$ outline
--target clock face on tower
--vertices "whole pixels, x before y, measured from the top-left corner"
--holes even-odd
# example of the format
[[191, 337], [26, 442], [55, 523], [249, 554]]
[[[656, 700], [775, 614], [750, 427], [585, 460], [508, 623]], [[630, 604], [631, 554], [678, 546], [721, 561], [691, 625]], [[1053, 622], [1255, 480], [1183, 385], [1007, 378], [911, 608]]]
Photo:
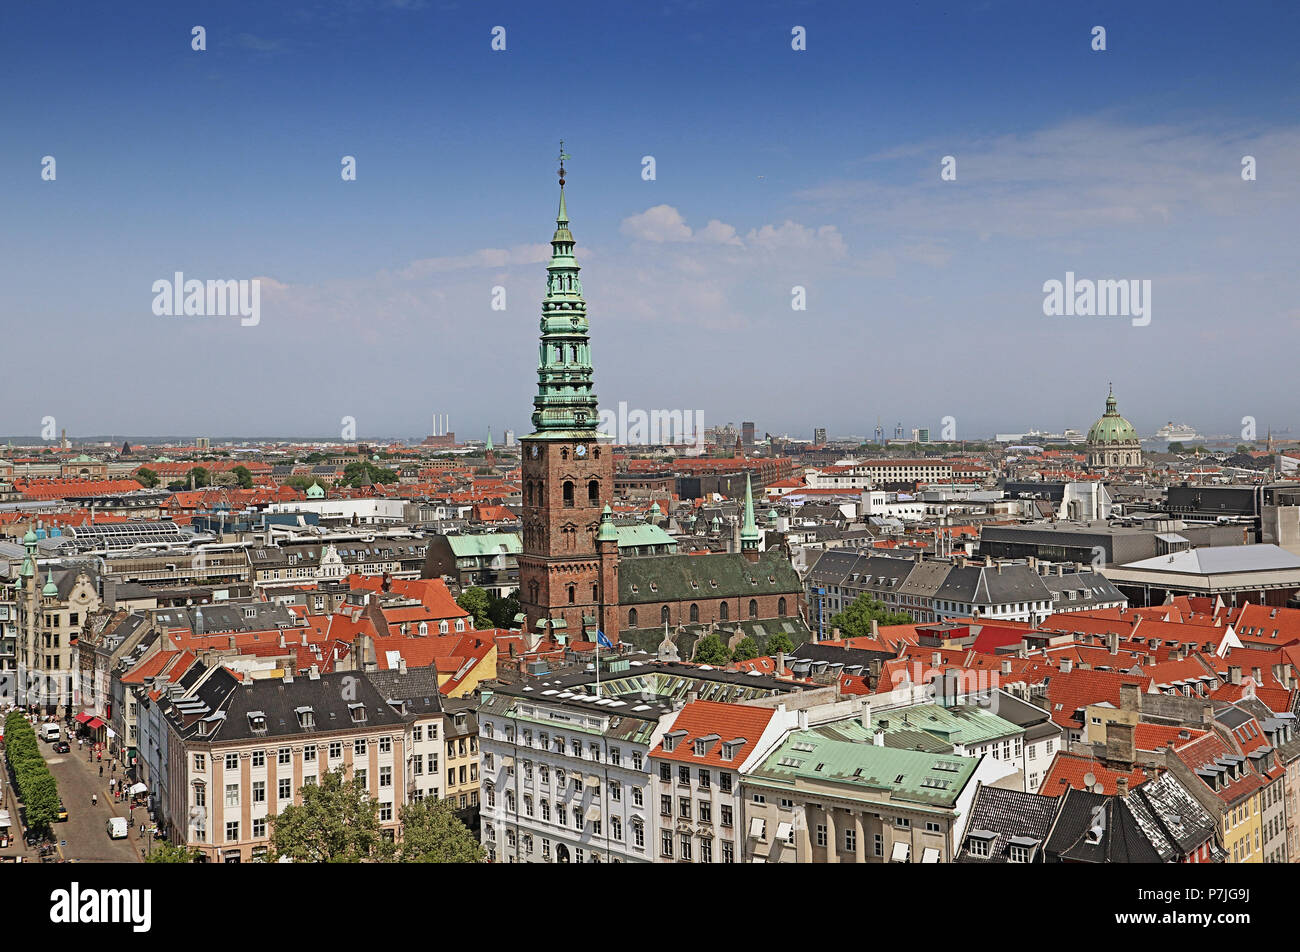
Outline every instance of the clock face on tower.
[[580, 459], [585, 457], [587, 452], [587, 447], [584, 445], [576, 445], [574, 452], [576, 457]]
[[530, 454], [532, 458], [536, 459], [538, 456], [539, 450], [538, 446], [534, 444], [530, 449]]

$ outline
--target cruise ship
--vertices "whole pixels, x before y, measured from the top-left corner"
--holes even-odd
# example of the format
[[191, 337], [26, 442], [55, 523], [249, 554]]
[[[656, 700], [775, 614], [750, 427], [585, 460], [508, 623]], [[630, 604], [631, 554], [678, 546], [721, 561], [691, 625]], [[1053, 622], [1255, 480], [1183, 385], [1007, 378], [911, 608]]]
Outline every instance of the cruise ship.
[[1155, 438], [1168, 441], [1179, 442], [1184, 442], [1201, 438], [1194, 428], [1185, 424], [1176, 424], [1171, 421], [1155, 433]]

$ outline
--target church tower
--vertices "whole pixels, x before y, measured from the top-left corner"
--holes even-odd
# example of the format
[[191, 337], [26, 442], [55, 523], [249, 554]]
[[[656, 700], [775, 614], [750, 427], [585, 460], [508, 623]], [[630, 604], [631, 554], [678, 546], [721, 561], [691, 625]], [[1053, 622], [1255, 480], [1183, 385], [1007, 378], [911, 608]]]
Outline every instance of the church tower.
[[599, 443], [597, 401], [593, 388], [587, 316], [566, 206], [564, 155], [561, 145], [560, 197], [540, 323], [538, 386], [532, 417], [534, 432], [522, 438], [523, 524], [522, 551], [518, 558], [521, 606], [527, 633], [534, 638], [552, 634], [566, 642], [594, 640], [597, 627], [613, 642], [618, 635], [618, 561], [616, 532], [607, 508], [613, 494], [614, 470], [612, 453]]

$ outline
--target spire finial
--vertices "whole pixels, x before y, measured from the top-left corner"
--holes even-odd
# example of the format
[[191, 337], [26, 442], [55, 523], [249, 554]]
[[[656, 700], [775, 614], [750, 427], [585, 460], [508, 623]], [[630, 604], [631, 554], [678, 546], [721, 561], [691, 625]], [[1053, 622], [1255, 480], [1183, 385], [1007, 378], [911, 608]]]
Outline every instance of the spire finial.
[[560, 187], [563, 189], [565, 182], [565, 175], [564, 160], [571, 158], [564, 150], [564, 140], [560, 139], [560, 152], [559, 157], [560, 167], [558, 171]]

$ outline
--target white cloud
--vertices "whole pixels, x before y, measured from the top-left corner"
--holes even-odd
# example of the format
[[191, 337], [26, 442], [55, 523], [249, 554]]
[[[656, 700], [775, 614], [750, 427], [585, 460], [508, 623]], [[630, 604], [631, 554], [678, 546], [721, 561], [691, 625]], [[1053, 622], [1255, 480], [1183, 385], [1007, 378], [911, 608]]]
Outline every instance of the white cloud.
[[692, 237], [692, 230], [685, 223], [679, 211], [671, 206], [663, 204], [649, 208], [644, 212], [624, 219], [620, 227], [621, 233], [634, 239], [659, 243], [674, 241], [689, 241]]

